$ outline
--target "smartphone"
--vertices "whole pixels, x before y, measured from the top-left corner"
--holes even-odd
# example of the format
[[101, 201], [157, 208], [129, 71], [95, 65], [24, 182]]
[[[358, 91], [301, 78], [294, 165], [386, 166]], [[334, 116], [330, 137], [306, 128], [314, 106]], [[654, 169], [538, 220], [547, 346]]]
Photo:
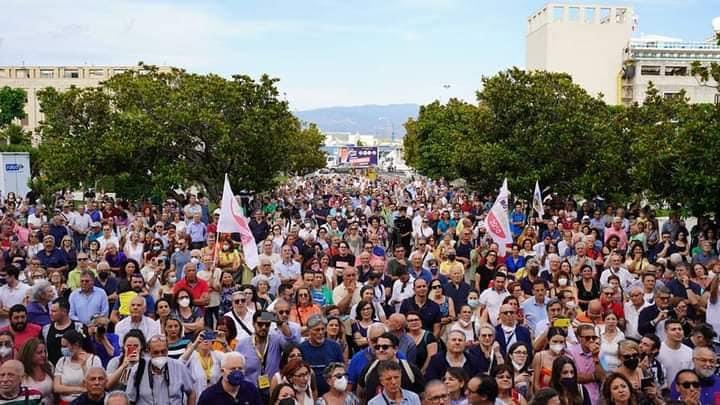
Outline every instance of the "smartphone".
[[556, 319], [553, 323], [553, 327], [564, 328], [569, 328], [570, 324], [570, 319], [564, 318], [560, 318], [562, 319]]
[[649, 377], [643, 377], [641, 380], [641, 389], [644, 389], [653, 385], [653, 380], [652, 376], [647, 376]]
[[206, 340], [214, 340], [216, 339], [216, 335], [215, 331], [211, 330], [207, 330], [203, 332], [203, 339]]

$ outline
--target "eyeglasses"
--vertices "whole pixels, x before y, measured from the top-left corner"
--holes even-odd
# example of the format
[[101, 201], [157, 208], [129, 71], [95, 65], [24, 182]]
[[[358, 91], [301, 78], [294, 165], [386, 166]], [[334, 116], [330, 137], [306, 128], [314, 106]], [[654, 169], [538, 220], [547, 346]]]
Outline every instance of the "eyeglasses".
[[686, 389], [692, 388], [696, 388], [696, 389], [700, 387], [700, 385], [699, 381], [685, 381], [677, 384], [679, 385]]
[[0, 346], [5, 347], [13, 348], [11, 347], [13, 347], [13, 343], [11, 342], [0, 342]]
[[437, 290], [442, 289], [442, 285], [434, 285], [432, 286], [431, 287], [432, 290]]
[[256, 322], [257, 327], [266, 328], [270, 326], [270, 323], [268, 322]]
[[88, 259], [89, 258], [84, 258], [84, 257], [82, 258], [77, 258], [77, 261], [87, 261]]
[[283, 315], [289, 315], [290, 311], [291, 310], [279, 310], [278, 312], [277, 310], [278, 314]]
[[595, 335], [591, 336], [582, 336], [580, 337], [587, 341], [596, 341], [600, 338], [598, 336], [594, 336]]
[[418, 318], [410, 318], [412, 319], [407, 319], [407, 322], [417, 322], [421, 320]]
[[377, 351], [386, 351], [394, 347], [394, 346], [387, 344], [378, 344], [374, 346], [374, 350]]
[[233, 300], [233, 303], [237, 304], [244, 303], [244, 299], [237, 299]]
[[506, 315], [514, 315], [515, 313], [515, 311], [504, 311], [502, 312], [501, 313], [501, 314]]
[[448, 400], [450, 398], [449, 394], [440, 394], [435, 396], [427, 398], [428, 401], [433, 403], [437, 403]]
[[349, 376], [348, 375], [347, 373], [338, 373], [340, 374], [336, 374], [332, 375], [332, 377], [337, 379], [345, 377]]
[[309, 295], [305, 293], [301, 293], [303, 294], [298, 294], [298, 297], [309, 297]]
[[308, 378], [309, 376], [309, 372], [305, 372], [303, 373], [295, 374], [291, 377], [296, 378]]
[[514, 352], [511, 354], [523, 355], [527, 356], [528, 354], [528, 352], [526, 351], [519, 350]]
[[510, 380], [513, 378], [508, 374], [502, 374], [500, 375], [496, 375], [495, 379], [503, 379]]

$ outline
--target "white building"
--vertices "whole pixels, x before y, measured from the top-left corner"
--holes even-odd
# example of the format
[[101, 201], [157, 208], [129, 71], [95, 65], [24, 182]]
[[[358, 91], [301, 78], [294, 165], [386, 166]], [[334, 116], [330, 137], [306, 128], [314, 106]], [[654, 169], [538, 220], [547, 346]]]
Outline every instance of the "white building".
[[[592, 95], [603, 94], [607, 104], [630, 104], [644, 101], [650, 81], [663, 94], [669, 96], [685, 91], [691, 102], [720, 103], [714, 81], [703, 86], [695, 76], [690, 76], [691, 64], [695, 60], [703, 63], [720, 62], [720, 49], [714, 36], [706, 41], [693, 42], [653, 35], [632, 38], [632, 34], [637, 28], [637, 19], [631, 7], [623, 6], [549, 3], [528, 18], [527, 51], [527, 70], [543, 70], [568, 73], [580, 85]], [[720, 33], [720, 16], [713, 21], [713, 30]]]
[[632, 7], [583, 4], [560, 4], [550, 3], [528, 17], [527, 50], [527, 69], [569, 73], [575, 81], [593, 96], [602, 93], [604, 100], [611, 105], [619, 103], [622, 73], [623, 51], [631, 37], [635, 20]]

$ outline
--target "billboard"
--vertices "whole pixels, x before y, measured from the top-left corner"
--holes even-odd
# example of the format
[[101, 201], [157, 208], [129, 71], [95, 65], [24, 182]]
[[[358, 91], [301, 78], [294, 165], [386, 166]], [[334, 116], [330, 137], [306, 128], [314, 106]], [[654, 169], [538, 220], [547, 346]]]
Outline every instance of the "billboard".
[[363, 147], [352, 146], [340, 148], [339, 155], [339, 165], [348, 165], [354, 167], [364, 167], [377, 166], [378, 162], [378, 147]]

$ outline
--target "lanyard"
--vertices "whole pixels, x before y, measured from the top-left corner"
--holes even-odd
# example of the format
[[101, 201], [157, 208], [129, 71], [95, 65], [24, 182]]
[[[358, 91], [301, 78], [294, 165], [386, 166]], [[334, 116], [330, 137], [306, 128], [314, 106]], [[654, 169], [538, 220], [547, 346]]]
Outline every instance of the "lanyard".
[[260, 362], [261, 370], [260, 368], [260, 373], [261, 375], [265, 374], [265, 370], [267, 359], [267, 355], [269, 344], [269, 340], [266, 340], [263, 352], [261, 353], [257, 348], [257, 341], [256, 336], [253, 336], [253, 338], [254, 348]]

